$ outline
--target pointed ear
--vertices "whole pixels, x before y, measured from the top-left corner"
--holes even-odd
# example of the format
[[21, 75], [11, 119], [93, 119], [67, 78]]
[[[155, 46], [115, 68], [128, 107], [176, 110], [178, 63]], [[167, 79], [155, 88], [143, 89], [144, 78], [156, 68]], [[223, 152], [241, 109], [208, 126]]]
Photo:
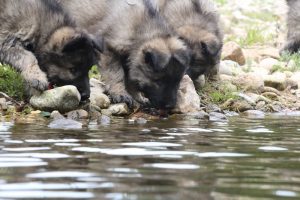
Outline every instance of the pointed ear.
[[104, 52], [105, 48], [105, 42], [103, 37], [99, 35], [93, 36], [94, 35], [90, 35], [90, 37], [92, 41], [93, 48], [97, 50], [102, 53]]
[[88, 46], [90, 42], [88, 38], [87, 37], [79, 36], [81, 37], [77, 37], [72, 39], [65, 44], [62, 50], [63, 53], [71, 52], [83, 49], [86, 49]]
[[162, 65], [164, 58], [163, 60], [163, 55], [161, 53], [151, 50], [146, 50], [142, 53], [144, 53], [144, 59], [145, 63], [152, 67], [154, 71], [161, 71], [164, 67], [163, 63]]

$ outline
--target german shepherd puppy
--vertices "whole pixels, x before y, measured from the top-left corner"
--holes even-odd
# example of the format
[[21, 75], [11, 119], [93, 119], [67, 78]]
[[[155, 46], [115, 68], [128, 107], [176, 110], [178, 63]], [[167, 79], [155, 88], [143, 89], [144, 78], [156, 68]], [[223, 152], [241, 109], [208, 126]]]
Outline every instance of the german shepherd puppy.
[[97, 41], [87, 34], [77, 29], [75, 24], [58, 3], [54, 0], [1, 0], [0, 7], [0, 62], [9, 64], [20, 72], [29, 87], [39, 91], [43, 91], [47, 89], [50, 84], [59, 86], [72, 84], [77, 87], [81, 95], [82, 100], [89, 98], [90, 92], [88, 73], [91, 66], [97, 62], [98, 54], [96, 50], [101, 50], [101, 40]]
[[180, 37], [180, 38], [184, 40], [191, 50], [192, 53], [190, 67], [187, 73], [193, 80], [197, 79], [201, 74], [212, 75], [216, 75], [218, 72], [218, 68], [221, 57], [221, 51], [223, 44], [223, 34], [221, 29], [219, 15], [212, 1], [208, 0], [157, 0], [161, 11], [166, 18], [168, 22], [175, 30]]
[[300, 15], [299, 11], [300, 7], [300, 0], [286, 0], [288, 7], [287, 25], [288, 29], [287, 40], [284, 45], [285, 46], [281, 49], [281, 53], [286, 52], [291, 53], [295, 53], [299, 52], [300, 46]]
[[[105, 40], [106, 50], [101, 56], [100, 71], [105, 83], [109, 86], [108, 91], [113, 103], [125, 102], [131, 106], [137, 102], [141, 104], [151, 106], [160, 109], [171, 109], [175, 106], [179, 84], [183, 76], [187, 71], [190, 57], [188, 49], [184, 43], [168, 25], [166, 21], [160, 14], [155, 0], [95, 0], [91, 1], [83, 0], [86, 4], [85, 8], [95, 8], [100, 5], [106, 9], [99, 9], [99, 14], [92, 11], [77, 14], [75, 8], [80, 4], [79, 1], [67, 1], [61, 4], [70, 11], [78, 23], [95, 35], [102, 35]], [[93, 15], [98, 16], [95, 23]], [[89, 15], [90, 20], [87, 19]]]

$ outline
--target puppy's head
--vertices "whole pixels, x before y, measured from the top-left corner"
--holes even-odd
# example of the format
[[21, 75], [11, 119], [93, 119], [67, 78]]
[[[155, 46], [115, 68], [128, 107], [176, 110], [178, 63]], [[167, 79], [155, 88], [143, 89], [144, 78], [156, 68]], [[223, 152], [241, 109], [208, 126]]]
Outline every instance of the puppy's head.
[[127, 85], [129, 92], [134, 93], [140, 93], [149, 100], [150, 106], [159, 109], [169, 110], [175, 107], [177, 99], [177, 93], [179, 86], [179, 84], [188, 67], [190, 57], [189, 52], [183, 42], [175, 37], [169, 37], [161, 37], [152, 39], [143, 43], [137, 50], [132, 52], [129, 58], [128, 70], [127, 71], [128, 76]]
[[210, 70], [214, 69], [215, 66], [219, 64], [221, 57], [221, 52], [223, 44], [222, 37], [215, 33], [207, 30], [202, 30], [197, 27], [191, 26], [183, 26], [177, 30], [179, 37], [187, 44], [191, 51], [191, 56], [190, 69], [188, 70], [188, 74], [193, 80], [197, 79], [199, 75], [209, 73]]
[[91, 36], [87, 34], [69, 27], [64, 27], [55, 31], [50, 37], [45, 45], [37, 52], [37, 56], [39, 64], [42, 70], [46, 72], [49, 82], [54, 85], [59, 86], [68, 85], [72, 85], [76, 86], [79, 91], [81, 95], [81, 99], [84, 100], [88, 99], [90, 95], [90, 89], [88, 73], [92, 66], [97, 63], [98, 55], [98, 51], [102, 51], [103, 47], [103, 43], [102, 39], [96, 39]]

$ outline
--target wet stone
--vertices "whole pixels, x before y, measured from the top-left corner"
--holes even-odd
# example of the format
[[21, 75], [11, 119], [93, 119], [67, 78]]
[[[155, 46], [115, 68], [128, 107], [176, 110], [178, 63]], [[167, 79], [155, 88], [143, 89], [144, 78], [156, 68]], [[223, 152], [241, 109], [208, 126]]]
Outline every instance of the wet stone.
[[217, 112], [213, 112], [209, 113], [209, 120], [212, 121], [226, 121], [228, 120], [225, 114]]
[[48, 126], [49, 128], [56, 129], [62, 129], [66, 130], [71, 129], [82, 129], [83, 124], [74, 120], [68, 119], [62, 118], [64, 119], [57, 119], [51, 122]]
[[265, 117], [265, 113], [263, 111], [257, 110], [249, 110], [242, 113], [248, 117], [252, 118], [256, 118], [260, 119]]
[[99, 117], [98, 122], [99, 124], [104, 125], [109, 125], [111, 122], [111, 118], [109, 116], [103, 115]]
[[108, 109], [111, 113], [112, 115], [117, 116], [121, 116], [128, 115], [129, 113], [129, 109], [127, 105], [128, 104], [122, 103], [118, 104], [115, 104], [110, 106]]
[[64, 119], [65, 117], [60, 113], [58, 112], [60, 111], [53, 111], [50, 115], [50, 119], [54, 119], [55, 120], [60, 119]]
[[67, 113], [67, 118], [70, 119], [76, 120], [87, 119], [89, 117], [89, 113], [86, 111], [82, 109], [73, 111]]
[[7, 110], [8, 106], [7, 108], [7, 102], [5, 98], [0, 98], [0, 110]]
[[57, 110], [62, 113], [63, 113], [76, 109], [79, 105], [81, 97], [76, 87], [74, 86], [62, 86], [64, 87], [60, 87], [50, 90], [48, 90], [44, 92], [40, 95], [36, 95], [34, 96], [30, 99], [30, 103], [34, 108], [39, 110], [53, 112], [51, 111]]
[[138, 118], [134, 121], [136, 121], [136, 123], [142, 125], [142, 124], [146, 124], [147, 122], [148, 121], [144, 118]]

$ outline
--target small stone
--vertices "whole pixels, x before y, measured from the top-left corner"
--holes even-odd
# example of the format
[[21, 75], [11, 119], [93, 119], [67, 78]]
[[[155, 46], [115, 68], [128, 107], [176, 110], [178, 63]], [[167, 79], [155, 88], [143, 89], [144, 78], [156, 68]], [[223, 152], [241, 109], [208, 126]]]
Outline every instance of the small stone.
[[129, 113], [129, 109], [126, 103], [120, 103], [118, 104], [114, 104], [112, 105], [107, 109], [113, 114], [111, 115], [120, 116], [128, 115]]
[[111, 116], [113, 115], [111, 114], [113, 114], [111, 110], [107, 109], [102, 109], [101, 111], [102, 115]]
[[41, 114], [41, 111], [39, 110], [34, 110], [33, 112], [32, 110], [30, 114], [35, 115]]
[[55, 120], [59, 119], [63, 119], [66, 118], [62, 115], [60, 115], [62, 114], [58, 112], [60, 111], [54, 111], [50, 114], [50, 118]]
[[265, 92], [261, 95], [272, 100], [279, 100], [279, 98], [277, 94], [273, 92]]
[[256, 104], [255, 100], [254, 100], [249, 96], [248, 95], [243, 93], [239, 93], [238, 96], [242, 99], [246, 101], [251, 105], [252, 105], [252, 106]]
[[136, 121], [136, 123], [142, 125], [142, 124], [146, 124], [147, 122], [148, 121], [144, 118], [138, 118], [134, 121]]
[[82, 109], [73, 111], [67, 113], [67, 118], [69, 119], [76, 120], [87, 119], [89, 117], [89, 113], [86, 111]]
[[255, 109], [258, 110], [262, 111], [266, 110], [266, 102], [264, 101], [259, 101], [256, 105]]
[[226, 101], [221, 107], [222, 108], [225, 110], [226, 109], [237, 112], [242, 112], [253, 109], [253, 107], [248, 101], [244, 100], [238, 100], [230, 99]]
[[229, 60], [224, 60], [226, 61], [221, 61], [219, 72], [221, 75], [225, 75], [232, 76], [233, 74], [233, 69], [239, 67], [240, 67], [239, 64], [233, 61]]
[[111, 122], [111, 118], [109, 116], [103, 115], [99, 117], [98, 122], [99, 124], [104, 125], [109, 125]]
[[295, 88], [300, 89], [300, 72], [297, 72], [293, 74], [288, 80], [288, 82], [293, 82], [295, 87]]
[[264, 81], [265, 86], [267, 86], [275, 88], [278, 90], [282, 91], [286, 89], [287, 85], [287, 78], [285, 74], [280, 72], [277, 72], [271, 75], [265, 76]]
[[220, 107], [215, 104], [208, 104], [206, 107], [206, 111], [207, 113], [216, 112], [221, 112], [221, 111]]
[[229, 42], [224, 44], [223, 49], [222, 56], [223, 60], [229, 60], [237, 62], [239, 65], [243, 65], [247, 62], [246, 61], [242, 48], [235, 42]]
[[106, 95], [102, 93], [98, 93], [94, 92], [95, 91], [91, 89], [91, 94], [90, 98], [91, 104], [95, 105], [101, 108], [101, 109], [105, 109], [109, 107], [111, 103], [109, 97]]
[[265, 69], [269, 72], [271, 71], [274, 66], [279, 65], [280, 65], [280, 63], [277, 59], [271, 58], [265, 58], [267, 59], [263, 59], [259, 64], [259, 67]]
[[281, 95], [279, 91], [277, 89], [270, 87], [264, 87], [263, 91], [261, 92], [271, 92], [277, 94], [279, 97]]
[[217, 112], [213, 112], [209, 113], [209, 120], [212, 121], [226, 121], [228, 120], [225, 114]]
[[63, 118], [65, 119], [57, 119], [51, 122], [48, 126], [49, 128], [54, 129], [62, 129], [67, 130], [72, 129], [70, 130], [77, 129], [82, 129], [83, 124], [74, 120], [68, 119]]
[[175, 113], [183, 113], [181, 114], [192, 112], [196, 112], [200, 110], [200, 97], [196, 91], [194, 86], [193, 82], [188, 75], [185, 75], [182, 80], [177, 94], [177, 103], [175, 109], [172, 111]]
[[63, 113], [76, 109], [79, 105], [81, 97], [76, 87], [74, 86], [65, 86], [61, 87], [58, 87], [54, 89], [45, 91], [40, 95], [36, 95], [32, 97], [31, 96], [30, 103], [34, 108], [39, 110], [53, 112], [51, 111], [57, 110], [62, 113]]
[[234, 84], [239, 87], [244, 89], [246, 91], [250, 91], [259, 92], [263, 90], [264, 86], [264, 82], [263, 77], [259, 74], [253, 72], [253, 73], [242, 74], [237, 77], [236, 77], [232, 80], [233, 84]]
[[8, 106], [7, 108], [7, 102], [5, 98], [0, 98], [0, 110], [7, 110]]

